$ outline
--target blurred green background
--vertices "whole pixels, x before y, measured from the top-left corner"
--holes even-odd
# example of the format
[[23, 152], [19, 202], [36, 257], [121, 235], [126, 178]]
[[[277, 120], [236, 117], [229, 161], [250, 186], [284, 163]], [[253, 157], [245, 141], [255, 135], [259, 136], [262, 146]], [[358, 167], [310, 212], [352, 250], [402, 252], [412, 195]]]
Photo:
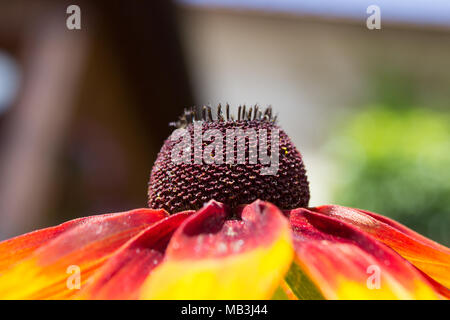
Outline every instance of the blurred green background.
[[414, 87], [408, 79], [394, 75], [377, 77], [375, 104], [363, 107], [335, 127], [336, 135], [332, 136], [325, 147], [339, 168], [337, 178], [333, 188], [333, 201], [338, 204], [365, 209], [386, 215], [435, 240], [446, 245], [450, 245], [450, 234], [448, 228], [450, 221], [450, 113], [443, 108], [417, 105]]

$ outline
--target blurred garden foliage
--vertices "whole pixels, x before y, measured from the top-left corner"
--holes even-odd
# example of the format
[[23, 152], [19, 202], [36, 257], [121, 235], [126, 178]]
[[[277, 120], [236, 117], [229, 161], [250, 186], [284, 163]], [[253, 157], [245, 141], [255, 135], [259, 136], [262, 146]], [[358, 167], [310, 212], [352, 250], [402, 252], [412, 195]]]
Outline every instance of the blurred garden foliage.
[[450, 241], [450, 112], [420, 108], [390, 108], [383, 106], [374, 106], [347, 119], [327, 148], [333, 155], [339, 170], [334, 192], [334, 203], [370, 210], [393, 218], [420, 233], [448, 246]]

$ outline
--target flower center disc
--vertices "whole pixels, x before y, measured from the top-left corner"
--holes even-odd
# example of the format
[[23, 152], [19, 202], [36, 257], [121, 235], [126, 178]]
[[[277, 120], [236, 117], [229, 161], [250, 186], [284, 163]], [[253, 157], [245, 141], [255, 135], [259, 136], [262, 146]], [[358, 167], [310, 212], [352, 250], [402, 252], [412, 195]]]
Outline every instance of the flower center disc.
[[258, 199], [271, 202], [282, 209], [290, 209], [308, 206], [310, 195], [307, 177], [301, 155], [285, 132], [276, 125], [276, 118], [272, 117], [271, 107], [262, 112], [256, 106], [247, 112], [245, 106], [239, 109], [236, 119], [230, 115], [228, 104], [224, 117], [220, 104], [214, 119], [210, 108], [204, 108], [200, 115], [188, 109], [176, 124], [178, 129], [164, 142], [152, 170], [148, 190], [150, 208], [167, 210], [170, 214], [186, 210], [198, 210], [206, 201], [215, 200], [234, 208], [244, 204], [248, 204]]

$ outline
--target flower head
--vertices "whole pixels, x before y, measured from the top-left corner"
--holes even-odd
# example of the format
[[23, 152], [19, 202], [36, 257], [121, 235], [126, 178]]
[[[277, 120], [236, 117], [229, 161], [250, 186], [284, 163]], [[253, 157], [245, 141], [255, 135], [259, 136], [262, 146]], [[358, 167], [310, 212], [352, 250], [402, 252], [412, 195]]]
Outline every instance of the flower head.
[[[219, 201], [233, 208], [243, 204], [248, 204], [258, 199], [269, 201], [283, 209], [291, 209], [308, 206], [310, 195], [306, 173], [301, 155], [286, 133], [277, 126], [270, 107], [262, 112], [256, 107], [248, 109], [240, 107], [236, 119], [230, 115], [228, 105], [223, 116], [220, 104], [217, 114], [213, 116], [210, 108], [205, 108], [197, 117], [194, 110], [187, 110], [176, 124], [179, 128], [165, 142], [157, 158], [152, 170], [149, 186], [149, 207], [165, 209], [172, 213], [190, 209], [199, 209], [209, 200]], [[175, 154], [179, 148], [180, 154]]]
[[[232, 120], [227, 111], [224, 118], [220, 110], [215, 120], [206, 108], [206, 113], [196, 118], [188, 111], [178, 124], [185, 130], [176, 139], [166, 141], [155, 164], [149, 186], [149, 203], [152, 208], [83, 218], [0, 242], [0, 298], [43, 299], [265, 299], [273, 298], [310, 299], [445, 299], [450, 297], [450, 250], [385, 217], [363, 210], [330, 205], [308, 208], [309, 189], [301, 156], [286, 134], [275, 125], [270, 112], [240, 111], [236, 121]], [[224, 145], [214, 144], [227, 129], [267, 129], [270, 140], [279, 129], [279, 143], [271, 141], [270, 156], [279, 151], [279, 164], [273, 174], [260, 174], [270, 163], [215, 163], [217, 156], [228, 152]], [[200, 147], [185, 143], [195, 140], [195, 124], [202, 136], [215, 129], [215, 140], [210, 144], [201, 142]], [[252, 139], [247, 136], [242, 144], [245, 162], [252, 159]], [[181, 146], [181, 158], [173, 158], [171, 151]], [[202, 164], [195, 163], [196, 154], [202, 156]], [[232, 156], [239, 156], [239, 150], [233, 149]]]

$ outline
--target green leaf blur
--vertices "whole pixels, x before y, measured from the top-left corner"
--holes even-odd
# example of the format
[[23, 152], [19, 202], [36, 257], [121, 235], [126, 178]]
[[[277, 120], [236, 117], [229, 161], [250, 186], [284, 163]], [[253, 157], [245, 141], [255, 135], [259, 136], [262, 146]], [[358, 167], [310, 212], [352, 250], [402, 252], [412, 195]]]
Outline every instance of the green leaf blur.
[[341, 129], [339, 136], [333, 140], [332, 149], [340, 169], [334, 192], [334, 199], [337, 204], [367, 209], [393, 218], [421, 233], [443, 244], [450, 245], [450, 236], [448, 232], [450, 223], [450, 113], [420, 108], [404, 108], [396, 109], [379, 106], [375, 106], [353, 116]]

